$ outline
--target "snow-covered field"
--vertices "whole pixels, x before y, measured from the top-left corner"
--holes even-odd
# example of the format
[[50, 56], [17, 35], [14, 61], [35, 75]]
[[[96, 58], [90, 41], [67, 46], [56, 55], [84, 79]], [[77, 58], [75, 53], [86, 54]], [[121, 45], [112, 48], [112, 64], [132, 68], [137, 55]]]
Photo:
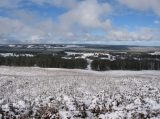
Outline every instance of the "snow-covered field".
[[24, 119], [79, 119], [83, 118], [92, 119], [145, 119], [149, 118], [156, 119], [160, 119], [160, 71], [118, 71], [98, 72], [85, 70], [81, 70], [75, 69], [76, 70], [58, 69], [30, 68], [24, 67], [0, 67], [0, 119], [6, 117], [10, 119], [15, 118], [13, 117]]
[[22, 54], [10, 53], [0, 53], [0, 56], [5, 57], [18, 57], [23, 56], [30, 57], [34, 57], [34, 55], [30, 54]]

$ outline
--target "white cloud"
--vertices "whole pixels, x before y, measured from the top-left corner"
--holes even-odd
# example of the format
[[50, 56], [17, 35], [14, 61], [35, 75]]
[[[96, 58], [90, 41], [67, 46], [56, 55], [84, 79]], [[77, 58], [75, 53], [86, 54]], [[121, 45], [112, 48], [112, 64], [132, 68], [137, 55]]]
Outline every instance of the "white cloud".
[[[70, 8], [76, 5], [77, 3], [78, 5], [78, 1], [76, 0], [28, 0], [27, 2], [29, 3], [31, 2], [39, 5], [47, 5], [61, 7], [66, 7]], [[22, 0], [13, 0], [15, 1], [11, 0], [0, 0], [0, 8], [10, 9], [11, 8], [17, 8], [21, 5], [24, 3], [22, 2], [27, 3], [25, 2], [27, 1]]]
[[160, 20], [155, 20], [154, 23], [156, 24], [160, 24]]
[[8, 9], [13, 8], [17, 8], [19, 3], [21, 0], [13, 0], [15, 1], [11, 0], [0, 0], [0, 8], [7, 8]]
[[119, 2], [131, 8], [144, 11], [148, 10], [152, 10], [153, 11], [158, 15], [160, 16], [160, 0], [118, 0]]
[[[37, 43], [35, 42], [39, 43], [43, 41], [40, 41], [45, 38], [47, 39], [48, 35], [48, 32], [46, 31], [53, 30], [48, 28], [51, 28], [51, 24], [48, 22], [49, 25], [47, 27], [47, 24], [43, 23], [44, 24], [40, 23], [42, 25], [39, 25], [44, 27], [40, 29], [38, 28], [40, 27], [33, 26], [26, 24], [21, 21], [16, 19], [12, 19], [4, 17], [0, 17], [0, 40], [6, 41], [7, 44], [7, 40], [11, 40], [10, 42], [14, 41], [15, 38], [20, 43]], [[39, 38], [39, 42], [38, 40]]]
[[82, 33], [77, 32], [72, 29], [66, 30], [62, 29], [64, 28], [58, 24], [55, 23], [50, 19], [40, 22], [33, 26], [16, 19], [11, 19], [4, 17], [0, 17], [0, 37], [1, 43], [6, 43], [8, 42], [12, 43], [16, 42], [21, 43], [53, 43], [58, 42], [56, 43], [71, 42], [77, 42], [77, 43], [81, 42], [85, 43], [90, 42], [88, 43], [94, 42], [92, 43], [98, 42], [117, 41], [145, 41], [154, 40], [160, 38], [158, 34], [159, 33], [157, 29], [156, 30], [149, 28], [139, 28], [138, 30], [134, 31], [131, 32], [126, 29], [121, 28], [117, 29], [108, 29], [106, 32], [107, 35], [96, 35], [89, 32], [80, 32]]
[[107, 37], [108, 40], [112, 40], [123, 41], [145, 41], [154, 40], [155, 36], [155, 31], [153, 29], [147, 28], [141, 28], [136, 31], [131, 32], [125, 29], [112, 30], [108, 32]]
[[8, 17], [0, 17], [0, 24], [1, 28], [0, 29], [0, 33], [13, 33], [21, 30], [24, 26], [20, 21], [7, 18]]
[[[80, 2], [79, 5], [73, 8], [68, 12], [62, 15], [60, 18], [62, 25], [66, 26], [64, 27], [70, 27], [72, 25], [77, 25], [77, 26], [79, 25], [83, 27], [89, 28], [93, 28], [110, 27], [111, 25], [111, 21], [107, 19], [105, 21], [101, 19], [102, 15], [106, 14], [106, 15], [110, 13], [111, 11], [111, 6], [107, 3], [100, 5], [102, 4], [98, 4], [97, 0], [85, 0], [87, 1]], [[66, 25], [67, 22], [67, 26]]]
[[29, 0], [32, 1], [34, 3], [41, 5], [46, 5], [47, 4], [53, 6], [62, 7], [66, 7], [70, 8], [77, 5], [78, 3], [78, 1], [76, 0]]

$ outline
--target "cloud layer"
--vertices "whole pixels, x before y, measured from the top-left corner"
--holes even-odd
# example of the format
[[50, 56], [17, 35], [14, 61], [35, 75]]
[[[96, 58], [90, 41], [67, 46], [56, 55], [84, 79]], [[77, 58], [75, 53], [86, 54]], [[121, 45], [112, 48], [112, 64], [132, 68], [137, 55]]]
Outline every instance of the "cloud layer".
[[[11, 0], [0, 0], [0, 37], [1, 43], [89, 43], [106, 43], [111, 41], [115, 41], [119, 42], [124, 41], [145, 41], [158, 40], [160, 37], [156, 33], [160, 31], [157, 28], [151, 27], [138, 26], [138, 28], [131, 30], [123, 26], [118, 26], [111, 20], [114, 18], [114, 14], [117, 13], [116, 8], [112, 3], [100, 0], [66, 0], [48, 0], [30, 0], [26, 1], [22, 0], [14, 0], [14, 2]], [[158, 18], [160, 15], [160, 0], [140, 0], [142, 1], [134, 0], [115, 0], [114, 4], [118, 4], [122, 10], [124, 6], [127, 6], [128, 8], [138, 10], [142, 12], [153, 11]], [[154, 20], [153, 23], [157, 25], [159, 20]], [[50, 14], [46, 17], [42, 13]], [[59, 13], [60, 10], [63, 10], [63, 12]], [[47, 7], [48, 11], [44, 11]], [[51, 13], [57, 10], [57, 12]], [[120, 18], [116, 21], [121, 20]], [[53, 18], [53, 14], [55, 14]]]
[[120, 3], [125, 5], [129, 7], [137, 10], [146, 11], [152, 10], [156, 14], [160, 16], [160, 0], [118, 0]]
[[114, 40], [119, 40], [117, 41], [121, 40], [121, 41], [125, 40], [130, 41], [128, 40], [135, 41], [146, 41], [153, 40], [155, 37], [155, 32], [151, 29], [147, 28], [143, 28], [141, 29], [137, 29], [139, 30], [132, 32], [127, 31], [129, 30], [122, 30], [124, 29], [118, 30], [114, 30], [109, 32], [107, 37], [109, 38], [107, 39]]

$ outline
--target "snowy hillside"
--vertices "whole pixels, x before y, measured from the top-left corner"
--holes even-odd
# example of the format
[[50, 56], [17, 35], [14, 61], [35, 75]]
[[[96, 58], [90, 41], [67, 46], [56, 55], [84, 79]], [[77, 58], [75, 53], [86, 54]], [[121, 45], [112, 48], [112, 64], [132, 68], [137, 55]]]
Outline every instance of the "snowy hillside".
[[146, 118], [159, 119], [160, 117], [160, 71], [117, 71], [99, 72], [83, 70], [51, 69], [38, 68], [10, 67], [0, 67], [0, 119], [8, 117], [10, 119], [14, 118], [31, 119], [77, 119], [85, 118], [90, 119], [142, 119]]

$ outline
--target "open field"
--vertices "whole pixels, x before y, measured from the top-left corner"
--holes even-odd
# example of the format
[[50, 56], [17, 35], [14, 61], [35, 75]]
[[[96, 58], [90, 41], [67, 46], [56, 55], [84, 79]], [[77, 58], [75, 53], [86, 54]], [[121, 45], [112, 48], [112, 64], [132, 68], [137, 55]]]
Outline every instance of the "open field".
[[40, 117], [44, 119], [78, 119], [82, 118], [95, 119], [125, 119], [123, 118], [132, 119], [142, 119], [146, 118], [159, 119], [160, 117], [160, 71], [117, 71], [99, 72], [84, 70], [80, 70], [76, 69], [72, 70], [64, 69], [52, 69], [22, 67], [6, 67], [0, 66], [0, 117], [8, 117], [12, 119], [14, 117], [25, 119], [36, 118], [34, 119], [39, 119]]

